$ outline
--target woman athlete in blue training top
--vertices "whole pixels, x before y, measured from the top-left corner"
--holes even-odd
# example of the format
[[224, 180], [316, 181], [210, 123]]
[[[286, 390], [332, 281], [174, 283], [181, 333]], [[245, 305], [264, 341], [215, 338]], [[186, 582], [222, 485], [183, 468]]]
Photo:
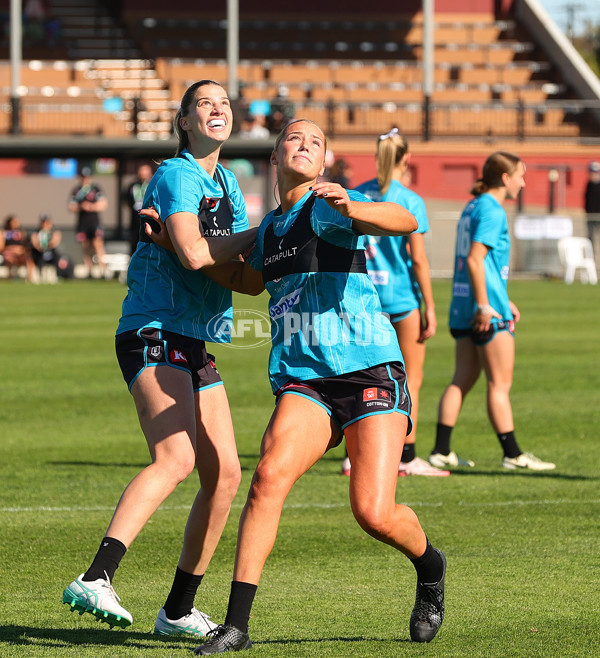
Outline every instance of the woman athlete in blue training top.
[[[423, 199], [401, 183], [408, 169], [410, 156], [407, 143], [396, 128], [378, 138], [376, 159], [377, 167], [377, 177], [355, 188], [373, 201], [384, 201], [397, 203], [410, 211], [418, 222], [418, 229], [407, 236], [369, 236], [366, 252], [368, 272], [378, 292], [384, 312], [388, 314], [394, 327], [405, 363], [407, 383], [411, 398], [412, 431], [406, 438], [398, 475], [447, 476], [451, 472], [436, 468], [416, 455], [416, 441], [420, 391], [422, 383], [427, 340], [435, 334], [437, 323], [424, 235], [430, 228]], [[350, 462], [348, 456], [344, 461], [342, 473], [349, 474]], [[421, 313], [421, 302], [425, 308]]]
[[184, 95], [174, 125], [180, 142], [176, 156], [162, 163], [147, 189], [144, 205], [156, 207], [168, 226], [172, 252], [157, 246], [146, 234], [151, 232], [144, 223], [128, 272], [128, 288], [116, 337], [116, 351], [124, 377], [133, 397], [152, 460], [129, 484], [121, 497], [92, 566], [65, 589], [62, 601], [81, 612], [89, 612], [108, 624], [125, 627], [132, 623], [132, 615], [121, 606], [111, 583], [122, 556], [153, 514], [180, 482], [194, 470], [198, 471], [201, 487], [193, 504], [185, 531], [183, 547], [171, 591], [157, 618], [154, 632], [163, 635], [193, 634], [201, 637], [215, 626], [206, 615], [193, 607], [195, 594], [218, 543], [241, 478], [241, 473], [226, 393], [212, 356], [206, 352], [205, 341], [227, 340], [213, 336], [207, 327], [213, 318], [227, 318], [231, 313], [231, 292], [208, 278], [220, 276], [218, 265], [235, 257], [253, 243], [257, 230], [249, 230], [245, 204], [235, 177], [218, 163], [221, 146], [230, 135], [233, 119], [230, 103], [223, 86], [207, 79], [193, 84]]
[[350, 478], [350, 500], [355, 519], [368, 534], [409, 556], [416, 568], [418, 580], [416, 600], [410, 623], [410, 635], [414, 641], [427, 642], [435, 636], [443, 620], [445, 559], [441, 552], [431, 546], [413, 510], [394, 501], [403, 443], [410, 423], [410, 401], [406, 386], [402, 357], [392, 325], [381, 311], [380, 301], [365, 268], [364, 235], [408, 234], [418, 227], [413, 216], [396, 203], [370, 203], [363, 195], [329, 182], [316, 182], [324, 170], [326, 140], [319, 126], [305, 119], [290, 122], [278, 137], [270, 162], [276, 166], [281, 206], [262, 221], [255, 247], [246, 263], [235, 265], [244, 288], [252, 293], [265, 286], [270, 295], [269, 309], [272, 321], [272, 347], [268, 371], [277, 403], [262, 442], [261, 454], [241, 518], [234, 574], [225, 623], [210, 632], [210, 639], [195, 650], [200, 656], [249, 648], [248, 620], [261, 572], [275, 541], [284, 501], [293, 484], [345, 435], [352, 466]]
[[520, 315], [518, 309], [508, 298], [507, 283], [509, 270], [510, 242], [507, 217], [502, 205], [508, 199], [516, 199], [524, 185], [525, 166], [518, 156], [504, 152], [494, 152], [485, 162], [482, 176], [471, 191], [475, 198], [467, 204], [458, 222], [452, 298], [450, 310], [450, 330], [455, 339], [455, 372], [451, 383], [446, 389], [440, 401], [435, 445], [429, 459], [430, 463], [438, 467], [475, 466], [471, 460], [462, 459], [450, 449], [450, 438], [464, 399], [475, 383], [483, 369], [487, 380], [487, 408], [490, 421], [500, 441], [504, 453], [502, 465], [506, 468], [539, 471], [555, 469], [555, 464], [542, 461], [530, 453], [523, 453], [517, 443], [514, 432], [514, 424], [509, 394], [513, 377], [515, 352], [514, 339], [514, 326]]

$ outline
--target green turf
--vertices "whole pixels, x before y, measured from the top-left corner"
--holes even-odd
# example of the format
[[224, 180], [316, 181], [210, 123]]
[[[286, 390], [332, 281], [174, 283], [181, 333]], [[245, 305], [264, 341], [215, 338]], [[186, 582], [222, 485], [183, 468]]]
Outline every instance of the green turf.
[[[433, 543], [443, 548], [448, 558], [446, 620], [437, 638], [429, 646], [410, 643], [407, 624], [414, 599], [415, 573], [406, 559], [362, 533], [352, 518], [347, 499], [348, 480], [339, 475], [342, 447], [326, 455], [292, 490], [284, 511], [278, 539], [263, 576], [251, 618], [252, 655], [264, 657], [297, 656], [520, 656], [600, 656], [600, 595], [598, 590], [600, 377], [600, 288], [552, 281], [512, 281], [509, 288], [523, 315], [517, 331], [517, 362], [512, 396], [517, 436], [523, 448], [559, 464], [549, 475], [502, 472], [499, 446], [486, 420], [483, 382], [479, 382], [467, 400], [455, 432], [453, 448], [476, 462], [476, 468], [444, 478], [403, 478], [398, 480], [398, 499], [413, 506]], [[190, 656], [198, 642], [192, 639], [159, 640], [149, 633], [172, 580], [188, 508], [195, 493], [195, 477], [187, 479], [156, 514], [123, 560], [114, 584], [135, 621], [128, 631], [110, 630], [87, 615], [80, 617], [61, 604], [62, 590], [91, 560], [124, 486], [147, 461], [147, 450], [113, 351], [113, 335], [125, 289], [116, 282], [74, 281], [50, 287], [3, 281], [0, 292], [0, 656], [104, 658]], [[218, 346], [214, 349], [230, 398], [245, 477], [221, 542], [196, 603], [219, 621], [223, 620], [229, 588], [238, 518], [273, 401], [266, 378], [266, 347], [245, 350]], [[450, 283], [434, 282], [440, 326], [439, 334], [429, 343], [417, 450], [425, 458], [432, 445], [438, 399], [453, 372], [453, 342], [445, 329]], [[265, 299], [236, 298], [238, 308], [264, 308]]]

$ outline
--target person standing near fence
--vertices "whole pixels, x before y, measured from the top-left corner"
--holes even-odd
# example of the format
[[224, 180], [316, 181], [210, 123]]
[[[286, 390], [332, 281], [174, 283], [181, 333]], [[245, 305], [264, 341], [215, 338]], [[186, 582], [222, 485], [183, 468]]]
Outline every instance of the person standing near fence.
[[455, 371], [451, 382], [442, 395], [439, 405], [435, 444], [429, 459], [431, 464], [440, 468], [462, 466], [471, 467], [475, 464], [470, 460], [461, 459], [450, 447], [450, 439], [464, 400], [483, 370], [487, 383], [487, 412], [503, 452], [502, 467], [512, 470], [544, 471], [555, 469], [555, 464], [543, 461], [531, 454], [522, 452], [517, 442], [509, 393], [512, 385], [515, 357], [514, 328], [520, 317], [519, 309], [509, 299], [507, 289], [510, 254], [510, 240], [506, 213], [503, 207], [506, 200], [517, 198], [525, 183], [525, 165], [516, 154], [498, 151], [489, 156], [484, 164], [482, 176], [470, 192], [474, 197], [467, 205], [458, 221], [452, 296], [449, 321], [451, 333], [455, 340]]
[[222, 534], [241, 475], [227, 395], [212, 355], [207, 352], [205, 341], [217, 342], [209, 327], [214, 317], [231, 317], [232, 293], [209, 278], [209, 271], [218, 277], [218, 264], [225, 264], [253, 244], [257, 230], [249, 229], [245, 203], [235, 176], [218, 163], [221, 147], [231, 134], [233, 117], [227, 92], [216, 82], [204, 79], [187, 88], [173, 124], [179, 141], [176, 156], [162, 162], [147, 190], [144, 206], [152, 206], [165, 218], [171, 242], [170, 251], [157, 245], [146, 234], [130, 261], [127, 290], [115, 341], [117, 358], [134, 401], [152, 462], [134, 477], [124, 490], [92, 564], [63, 591], [63, 602], [82, 613], [87, 612], [110, 624], [125, 627], [132, 623], [132, 614], [121, 605], [112, 585], [114, 574], [130, 545], [175, 487], [196, 469], [201, 486], [191, 507], [184, 534], [183, 545], [171, 590], [154, 623], [156, 635], [204, 635], [215, 626], [206, 614], [194, 608], [194, 598]]
[[104, 240], [104, 233], [101, 223], [100, 213], [106, 210], [108, 206], [107, 199], [103, 191], [92, 179], [92, 170], [88, 167], [83, 167], [79, 173], [80, 181], [77, 187], [72, 190], [68, 203], [68, 210], [76, 214], [76, 240], [81, 243], [83, 252], [83, 260], [89, 279], [93, 276], [94, 255], [102, 276], [104, 275], [105, 267], [104, 257], [105, 253]]
[[152, 167], [148, 164], [142, 164], [137, 169], [136, 179], [128, 186], [125, 192], [124, 197], [130, 209], [130, 218], [128, 230], [129, 232], [128, 237], [130, 249], [130, 256], [134, 253], [140, 237], [140, 217], [139, 212], [142, 208], [146, 191], [153, 174]]

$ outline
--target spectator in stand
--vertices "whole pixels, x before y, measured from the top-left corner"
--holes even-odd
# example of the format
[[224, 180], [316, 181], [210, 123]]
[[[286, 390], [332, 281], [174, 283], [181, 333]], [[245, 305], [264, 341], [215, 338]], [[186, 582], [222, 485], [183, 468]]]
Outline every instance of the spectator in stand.
[[135, 252], [139, 240], [140, 222], [139, 212], [143, 206], [143, 202], [147, 187], [153, 175], [153, 168], [148, 164], [141, 164], [137, 170], [137, 177], [128, 187], [125, 192], [125, 198], [130, 208], [129, 236], [130, 256]]
[[24, 31], [25, 37], [34, 41], [42, 41], [46, 35], [45, 25], [47, 10], [44, 0], [26, 0], [23, 6], [23, 13]]
[[90, 167], [83, 167], [79, 173], [80, 183], [71, 193], [68, 204], [68, 210], [77, 214], [76, 231], [76, 240], [82, 244], [84, 264], [87, 270], [88, 278], [93, 278], [93, 256], [96, 256], [102, 277], [105, 270], [104, 257], [105, 253], [104, 244], [104, 234], [101, 224], [100, 213], [107, 209], [107, 200], [102, 190], [92, 180]]
[[52, 266], [58, 276], [59, 262], [61, 258], [58, 248], [62, 239], [62, 235], [60, 231], [54, 228], [52, 220], [50, 216], [46, 214], [41, 214], [40, 219], [39, 230], [31, 234], [31, 253], [34, 262], [41, 275], [44, 266]]
[[594, 248], [595, 253], [598, 255], [600, 250], [596, 244], [597, 238], [600, 238], [600, 162], [594, 161], [589, 164], [588, 171], [589, 178], [585, 190], [585, 210], [587, 218], [587, 226], [588, 236]]
[[294, 107], [289, 98], [289, 89], [285, 86], [280, 86], [276, 95], [271, 101], [271, 111], [267, 121], [268, 128], [271, 133], [277, 134], [294, 118]]
[[266, 117], [262, 114], [255, 114], [253, 115], [249, 115], [247, 119], [245, 119], [239, 132], [239, 137], [245, 139], [267, 139], [271, 136], [269, 130], [266, 126]]
[[4, 228], [0, 233], [0, 251], [1, 263], [9, 268], [9, 275], [11, 279], [14, 273], [14, 269], [25, 265], [27, 272], [27, 278], [29, 282], [37, 282], [35, 267], [31, 254], [31, 250], [27, 232], [21, 228], [20, 219], [15, 215], [8, 215], [5, 220]]

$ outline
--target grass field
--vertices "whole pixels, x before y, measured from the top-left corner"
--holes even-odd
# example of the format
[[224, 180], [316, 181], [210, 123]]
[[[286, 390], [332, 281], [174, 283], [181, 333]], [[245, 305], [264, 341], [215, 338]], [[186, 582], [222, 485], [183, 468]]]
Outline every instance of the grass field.
[[[527, 657], [600, 656], [599, 536], [600, 484], [600, 288], [553, 281], [513, 281], [509, 289], [523, 316], [517, 331], [517, 364], [512, 397], [518, 438], [523, 448], [558, 464], [555, 472], [540, 474], [502, 472], [499, 444], [487, 422], [482, 381], [467, 400], [454, 435], [453, 448], [476, 461], [476, 468], [444, 478], [403, 478], [398, 481], [398, 500], [413, 506], [430, 538], [448, 557], [446, 619], [436, 639], [428, 646], [409, 642], [408, 621], [414, 600], [415, 573], [407, 559], [364, 535], [352, 518], [347, 497], [348, 480], [339, 475], [343, 447], [326, 455], [295, 487], [288, 498], [275, 548], [266, 566], [251, 618], [252, 655], [258, 657], [343, 656]], [[147, 461], [147, 450], [113, 352], [113, 336], [125, 289], [116, 282], [76, 281], [50, 287], [0, 282], [0, 302], [0, 657], [67, 657], [98, 658], [191, 656], [196, 639], [157, 640], [151, 633], [155, 617], [170, 586], [189, 506], [197, 485], [190, 476], [155, 515], [124, 558], [114, 584], [135, 622], [128, 631], [111, 630], [88, 615], [78, 616], [60, 603], [63, 589], [91, 560], [124, 486]], [[196, 603], [220, 622], [224, 617], [230, 582], [238, 518], [257, 457], [260, 438], [274, 404], [266, 378], [267, 347], [242, 350], [219, 346], [214, 349], [230, 397], [244, 477], [223, 537]], [[425, 458], [432, 447], [438, 399], [452, 374], [453, 343], [445, 328], [450, 283], [434, 282], [441, 330], [429, 344], [422, 398], [418, 452]], [[264, 308], [265, 299], [237, 298], [239, 308]]]

